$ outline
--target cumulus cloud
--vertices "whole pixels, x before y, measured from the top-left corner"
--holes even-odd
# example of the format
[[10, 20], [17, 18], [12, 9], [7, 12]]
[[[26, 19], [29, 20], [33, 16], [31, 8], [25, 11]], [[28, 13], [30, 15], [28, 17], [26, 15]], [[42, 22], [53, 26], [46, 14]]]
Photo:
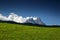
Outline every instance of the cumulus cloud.
[[14, 13], [10, 13], [10, 15], [8, 17], [4, 16], [1, 14], [0, 15], [0, 20], [5, 21], [13, 21], [19, 23], [27, 23], [38, 24], [44, 24], [41, 20], [40, 18], [36, 17], [25, 17], [25, 18], [21, 16], [19, 16]]
[[7, 17], [2, 15], [1, 13], [0, 15], [0, 20], [4, 21], [8, 21], [8, 18]]

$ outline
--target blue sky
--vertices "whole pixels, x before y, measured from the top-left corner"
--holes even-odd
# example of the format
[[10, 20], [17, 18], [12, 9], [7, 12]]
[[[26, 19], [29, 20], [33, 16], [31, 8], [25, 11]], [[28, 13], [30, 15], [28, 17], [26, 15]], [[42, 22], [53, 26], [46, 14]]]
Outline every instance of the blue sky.
[[17, 14], [18, 15], [25, 17], [29, 16], [33, 16], [40, 17], [43, 22], [49, 25], [50, 24], [60, 24], [60, 1], [58, 0], [0, 0], [0, 13], [2, 13], [2, 14], [7, 16], [8, 15], [12, 12]]

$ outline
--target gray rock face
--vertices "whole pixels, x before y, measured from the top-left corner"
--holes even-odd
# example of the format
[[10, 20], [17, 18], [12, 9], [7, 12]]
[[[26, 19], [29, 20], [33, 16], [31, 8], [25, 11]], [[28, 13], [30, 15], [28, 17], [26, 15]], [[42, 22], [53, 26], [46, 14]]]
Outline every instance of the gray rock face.
[[36, 18], [36, 20], [34, 20], [36, 24], [45, 25], [40, 18]]
[[31, 18], [26, 21], [28, 23], [37, 24], [42, 25], [46, 25], [40, 20], [42, 19], [38, 18], [33, 19], [35, 18]]

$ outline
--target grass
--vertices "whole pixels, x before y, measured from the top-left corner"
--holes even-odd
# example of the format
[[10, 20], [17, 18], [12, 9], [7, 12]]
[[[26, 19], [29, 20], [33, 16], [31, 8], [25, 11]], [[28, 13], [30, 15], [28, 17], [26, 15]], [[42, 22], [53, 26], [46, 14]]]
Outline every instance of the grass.
[[22, 25], [14, 24], [4, 23], [0, 23], [0, 40], [60, 40], [60, 28], [56, 27], [55, 28], [53, 27], [49, 28], [51, 27], [40, 27], [34, 26]]

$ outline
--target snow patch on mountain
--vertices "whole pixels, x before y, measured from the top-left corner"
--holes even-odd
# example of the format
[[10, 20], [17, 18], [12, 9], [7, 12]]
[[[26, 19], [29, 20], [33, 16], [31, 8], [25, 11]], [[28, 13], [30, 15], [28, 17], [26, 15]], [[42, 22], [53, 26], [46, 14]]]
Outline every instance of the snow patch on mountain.
[[34, 24], [45, 25], [41, 20], [40, 18], [36, 17], [27, 17], [25, 18], [21, 16], [19, 16], [13, 13], [11, 13], [8, 17], [4, 16], [1, 14], [0, 15], [0, 20], [5, 21], [13, 21], [19, 23], [30, 23]]

